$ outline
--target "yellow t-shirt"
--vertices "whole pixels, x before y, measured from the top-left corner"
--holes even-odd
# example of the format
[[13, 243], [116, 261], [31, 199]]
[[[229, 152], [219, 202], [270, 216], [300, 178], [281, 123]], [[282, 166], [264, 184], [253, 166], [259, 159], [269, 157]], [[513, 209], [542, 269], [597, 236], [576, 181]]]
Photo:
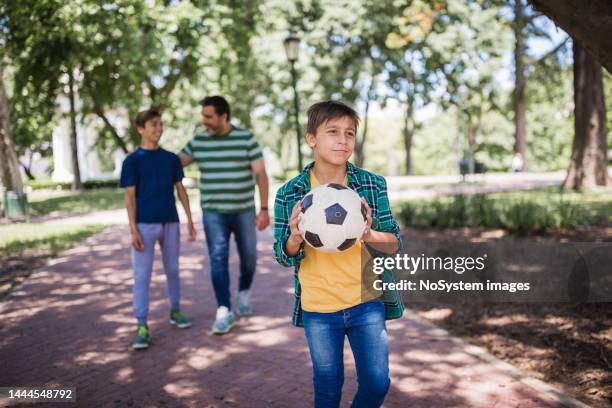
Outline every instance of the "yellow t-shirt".
[[[336, 253], [329, 253], [318, 251], [305, 243], [304, 249], [305, 255], [301, 261], [298, 276], [301, 287], [301, 303], [303, 310], [310, 312], [331, 313], [357, 305], [362, 303], [361, 282], [361, 247], [362, 243], [359, 239], [350, 249]], [[314, 188], [320, 185], [311, 169], [310, 174], [311, 187]], [[347, 176], [342, 184], [347, 185]]]

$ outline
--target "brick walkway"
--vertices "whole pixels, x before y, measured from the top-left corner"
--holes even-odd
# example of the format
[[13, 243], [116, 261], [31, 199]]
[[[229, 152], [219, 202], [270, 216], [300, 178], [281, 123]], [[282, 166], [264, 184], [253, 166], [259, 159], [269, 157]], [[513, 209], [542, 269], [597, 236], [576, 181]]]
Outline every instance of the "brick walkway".
[[[290, 326], [292, 271], [277, 266], [272, 255], [270, 230], [260, 234], [258, 271], [253, 290], [253, 299], [257, 315], [241, 321], [236, 331], [226, 336], [217, 337], [210, 334], [215, 305], [204, 249], [202, 229], [196, 243], [183, 243], [182, 259], [183, 308], [194, 320], [193, 328], [180, 330], [168, 325], [164, 277], [158, 256], [151, 290], [150, 323], [154, 343], [148, 351], [132, 351], [130, 345], [134, 324], [131, 314], [131, 273], [128, 247], [129, 237], [127, 226], [118, 224], [62, 255], [32, 277], [0, 305], [0, 386], [30, 386], [52, 384], [76, 387], [78, 407], [310, 407], [313, 399], [308, 351], [302, 330]], [[530, 379], [476, 347], [466, 345], [434, 326], [409, 315], [405, 318], [388, 323], [391, 351], [390, 362], [392, 385], [384, 407], [554, 407], [579, 405], [541, 382]], [[343, 406], [347, 406], [355, 389], [354, 365], [347, 342]], [[231, 268], [234, 286], [236, 282], [236, 260], [233, 256]]]

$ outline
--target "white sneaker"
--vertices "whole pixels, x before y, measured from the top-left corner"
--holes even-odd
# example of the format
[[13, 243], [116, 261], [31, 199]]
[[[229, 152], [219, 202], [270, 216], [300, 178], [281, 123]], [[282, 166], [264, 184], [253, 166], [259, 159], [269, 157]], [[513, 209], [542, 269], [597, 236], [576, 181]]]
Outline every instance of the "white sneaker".
[[213, 334], [225, 334], [231, 331], [235, 326], [235, 321], [234, 314], [225, 306], [221, 306], [217, 309], [215, 321], [213, 325], [212, 330]]
[[253, 314], [253, 312], [250, 300], [250, 290], [244, 290], [238, 292], [237, 301], [238, 305], [237, 306], [236, 312], [238, 316], [248, 316]]

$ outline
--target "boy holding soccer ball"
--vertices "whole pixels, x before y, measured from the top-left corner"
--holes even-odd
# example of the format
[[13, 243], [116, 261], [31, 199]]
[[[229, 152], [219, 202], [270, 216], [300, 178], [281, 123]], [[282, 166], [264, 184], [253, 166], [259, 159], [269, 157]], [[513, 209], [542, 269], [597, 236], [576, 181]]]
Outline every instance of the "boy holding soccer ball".
[[[348, 338], [357, 366], [358, 389], [352, 403], [353, 407], [381, 407], [389, 387], [388, 350], [385, 320], [402, 317], [403, 304], [398, 296], [372, 298], [362, 294], [361, 268], [361, 246], [366, 245], [380, 252], [395, 253], [401, 246], [399, 228], [390, 211], [384, 178], [355, 166], [348, 162], [354, 148], [359, 118], [355, 111], [341, 102], [325, 101], [309, 107], [306, 139], [314, 154], [314, 162], [306, 166], [302, 172], [279, 189], [275, 201], [275, 256], [281, 265], [295, 267], [295, 298], [292, 324], [304, 327], [312, 361], [316, 407], [339, 407], [344, 376], [343, 363], [343, 349], [345, 334]], [[301, 200], [311, 189], [326, 183], [343, 184], [357, 192], [361, 197], [366, 209], [366, 228], [361, 240], [345, 251], [332, 253], [321, 252], [306, 244], [298, 227]]]

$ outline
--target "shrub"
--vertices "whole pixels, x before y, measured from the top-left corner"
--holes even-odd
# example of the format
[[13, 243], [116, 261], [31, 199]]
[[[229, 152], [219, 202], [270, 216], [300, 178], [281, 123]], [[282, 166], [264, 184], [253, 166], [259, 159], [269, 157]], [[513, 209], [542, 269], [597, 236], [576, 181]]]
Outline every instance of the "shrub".
[[401, 203], [399, 210], [399, 218], [404, 227], [427, 228], [445, 228], [468, 227], [502, 228], [519, 235], [544, 232], [561, 229], [573, 229], [583, 224], [603, 222], [612, 218], [612, 208], [595, 200], [591, 202], [581, 196], [574, 197], [570, 200], [561, 193], [546, 194], [540, 191], [516, 191], [505, 193], [492, 194], [460, 195]]
[[516, 202], [512, 202], [502, 211], [500, 219], [503, 228], [509, 231], [520, 235], [524, 235], [530, 232], [540, 233], [546, 231], [550, 225], [550, 218], [545, 208], [541, 205], [532, 201], [523, 200]]

